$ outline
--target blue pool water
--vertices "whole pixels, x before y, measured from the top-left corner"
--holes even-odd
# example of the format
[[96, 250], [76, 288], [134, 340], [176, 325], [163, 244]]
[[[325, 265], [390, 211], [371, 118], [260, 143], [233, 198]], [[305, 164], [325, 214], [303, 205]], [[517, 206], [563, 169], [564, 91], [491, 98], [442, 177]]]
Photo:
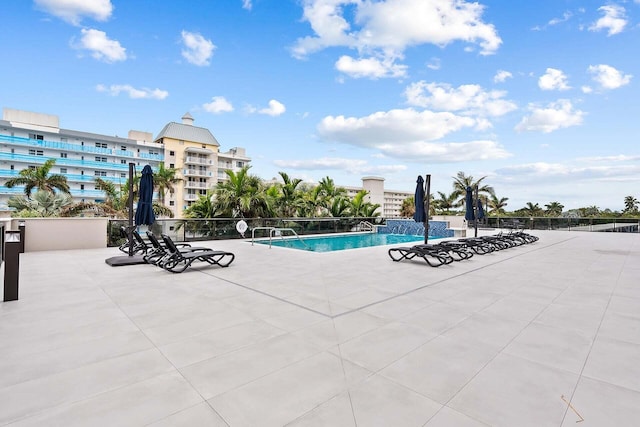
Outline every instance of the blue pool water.
[[[416, 244], [424, 242], [424, 236], [418, 236], [394, 234], [382, 234], [368, 233], [366, 234], [340, 235], [317, 237], [306, 237], [281, 239], [277, 238], [273, 238], [271, 242], [272, 246], [277, 246], [316, 252], [327, 252], [368, 247], [386, 245], [409, 243]], [[255, 243], [269, 244], [269, 240], [262, 240]]]

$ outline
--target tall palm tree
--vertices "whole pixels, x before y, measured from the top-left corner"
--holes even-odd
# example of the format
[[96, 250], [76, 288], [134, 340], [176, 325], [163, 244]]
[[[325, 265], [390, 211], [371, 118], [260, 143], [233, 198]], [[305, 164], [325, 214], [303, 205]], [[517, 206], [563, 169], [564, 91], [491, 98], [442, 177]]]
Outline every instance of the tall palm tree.
[[332, 202], [334, 198], [341, 197], [345, 197], [347, 193], [346, 189], [342, 187], [337, 187], [334, 182], [331, 178], [327, 176], [319, 181], [318, 187], [318, 195], [321, 202], [321, 208], [328, 209]]
[[519, 210], [523, 215], [532, 216], [541, 216], [544, 212], [542, 208], [540, 207], [538, 203], [527, 202], [524, 208], [523, 208]]
[[475, 181], [472, 175], [467, 176], [463, 171], [459, 171], [453, 181], [453, 190], [458, 199], [457, 206], [462, 206], [464, 203], [467, 187], [471, 187], [475, 191], [476, 187], [479, 194], [486, 194], [490, 195], [493, 191], [493, 187], [481, 183], [487, 177], [484, 176]]
[[626, 196], [624, 199], [624, 203], [625, 209], [624, 207], [623, 213], [637, 213], [639, 208], [640, 203], [635, 197], [631, 196]]
[[50, 171], [56, 161], [55, 159], [47, 159], [42, 166], [34, 168], [27, 168], [20, 171], [17, 177], [9, 179], [6, 183], [6, 187], [11, 188], [17, 185], [24, 185], [24, 193], [29, 198], [34, 188], [52, 193], [59, 191], [66, 194], [70, 194], [70, 188], [67, 182], [67, 178], [63, 175], [57, 174], [50, 174]]
[[165, 168], [164, 163], [160, 163], [158, 169], [154, 174], [153, 179], [155, 189], [158, 193], [159, 197], [159, 202], [164, 205], [165, 201], [165, 197], [167, 192], [174, 192], [174, 185], [178, 183], [183, 179], [176, 177], [177, 169], [173, 168]]
[[547, 204], [545, 204], [546, 211], [546, 215], [556, 217], [561, 215], [564, 208], [564, 205], [556, 201], [557, 202], [551, 202]]
[[373, 204], [369, 202], [365, 201], [365, 197], [370, 193], [366, 190], [360, 190], [354, 197], [350, 202], [349, 210], [348, 212], [350, 216], [357, 217], [368, 217], [379, 216], [379, 213], [374, 212], [381, 206], [378, 204]]

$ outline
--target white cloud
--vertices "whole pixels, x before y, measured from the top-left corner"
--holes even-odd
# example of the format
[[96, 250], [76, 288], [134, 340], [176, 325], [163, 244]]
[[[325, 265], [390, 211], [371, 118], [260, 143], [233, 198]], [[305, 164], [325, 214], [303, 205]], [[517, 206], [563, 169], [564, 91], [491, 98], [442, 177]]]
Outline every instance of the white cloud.
[[572, 17], [572, 13], [568, 11], [567, 11], [563, 14], [562, 18], [555, 18], [551, 19], [548, 23], [549, 26], [553, 26], [567, 21]]
[[206, 103], [202, 106], [205, 111], [216, 114], [221, 113], [234, 111], [233, 105], [222, 96], [215, 96], [217, 97], [212, 97], [212, 101], [210, 103]]
[[310, 23], [314, 35], [298, 39], [292, 49], [294, 57], [301, 58], [328, 47], [340, 46], [355, 49], [367, 56], [382, 57], [391, 62], [402, 57], [404, 51], [409, 47], [425, 44], [444, 46], [456, 41], [460, 41], [479, 46], [481, 55], [494, 54], [502, 42], [494, 26], [482, 21], [483, 6], [477, 3], [470, 3], [463, 0], [390, 0], [373, 2], [369, 1], [343, 0], [303, 0], [303, 19]]
[[182, 56], [191, 64], [199, 66], [205, 66], [209, 65], [213, 52], [216, 47], [210, 40], [205, 39], [202, 35], [184, 30], [181, 33], [182, 42], [185, 47], [182, 51]]
[[286, 110], [285, 106], [283, 104], [276, 100], [270, 100], [269, 103], [269, 107], [258, 110], [258, 113], [267, 115], [272, 116], [279, 116], [283, 114]]
[[369, 58], [355, 59], [349, 56], [344, 55], [339, 58], [335, 65], [336, 69], [341, 72], [355, 78], [366, 77], [374, 79], [385, 77], [402, 77], [406, 76], [406, 72], [407, 66], [395, 64], [393, 60], [387, 59], [381, 60], [373, 57]]
[[75, 48], [80, 49], [89, 50], [92, 57], [98, 60], [110, 63], [127, 60], [127, 56], [126, 49], [116, 40], [109, 39], [105, 32], [93, 29], [82, 29], [80, 42], [74, 45]]
[[623, 73], [611, 66], [603, 64], [593, 65], [588, 67], [588, 72], [593, 75], [593, 80], [599, 84], [602, 89], [616, 89], [628, 84], [631, 81], [632, 75]]
[[318, 124], [318, 133], [321, 138], [349, 145], [373, 149], [386, 157], [397, 158], [407, 161], [456, 162], [471, 160], [498, 159], [508, 157], [509, 153], [493, 141], [447, 142], [434, 142], [455, 131], [476, 126], [478, 121], [468, 117], [458, 116], [449, 112], [416, 111], [412, 109], [379, 112], [363, 117], [327, 116]]
[[496, 83], [501, 83], [505, 81], [509, 78], [512, 78], [513, 76], [511, 72], [503, 70], [498, 70], [498, 71], [492, 80]]
[[252, 1], [250, 0], [242, 0], [243, 6], [242, 4], [243, 9], [250, 10], [252, 9]]
[[589, 94], [593, 92], [593, 89], [589, 86], [584, 85], [581, 87], [581, 91], [586, 94]]
[[402, 172], [408, 169], [406, 165], [397, 164], [393, 165], [370, 165], [367, 161], [359, 159], [343, 158], [338, 158], [322, 157], [324, 158], [312, 159], [290, 160], [276, 160], [272, 163], [281, 168], [300, 170], [339, 170], [350, 174], [357, 175], [367, 174], [384, 175], [395, 173]]
[[439, 70], [441, 67], [441, 62], [440, 58], [434, 58], [436, 57], [430, 59], [432, 60], [426, 65], [427, 67], [428, 68], [434, 70]]
[[582, 123], [585, 113], [579, 110], [574, 110], [570, 101], [562, 99], [548, 105], [547, 108], [540, 108], [534, 105], [528, 106], [531, 113], [529, 116], [524, 117], [521, 121], [515, 128], [518, 132], [525, 131], [540, 131], [544, 133], [548, 133], [563, 128], [580, 125]]
[[460, 116], [447, 112], [416, 111], [412, 109], [398, 109], [385, 112], [377, 112], [365, 117], [328, 116], [323, 119], [318, 126], [319, 134], [325, 139], [362, 147], [377, 147], [381, 144], [400, 142], [431, 140], [437, 140], [454, 131], [475, 126], [477, 122], [472, 118]]
[[428, 83], [421, 81], [410, 85], [405, 90], [406, 101], [411, 105], [435, 109], [441, 111], [457, 111], [467, 114], [486, 116], [500, 116], [516, 109], [516, 103], [503, 99], [507, 92], [494, 90], [486, 92], [480, 85], [462, 85], [456, 88], [444, 83]]
[[106, 21], [112, 15], [113, 7], [110, 0], [34, 0], [35, 5], [39, 8], [73, 25], [79, 25], [84, 17], [88, 17], [98, 21]]
[[170, 94], [164, 90], [143, 88], [139, 89], [135, 88], [130, 85], [113, 85], [107, 86], [100, 84], [96, 86], [96, 90], [100, 92], [105, 92], [113, 96], [117, 96], [121, 93], [126, 93], [131, 99], [154, 99], [163, 100]]
[[624, 7], [612, 4], [610, 5], [601, 6], [598, 10], [602, 12], [604, 15], [588, 28], [593, 31], [608, 30], [608, 36], [617, 34], [623, 31], [628, 22], [626, 18], [626, 15]]
[[539, 87], [543, 90], [567, 90], [571, 88], [567, 83], [567, 76], [560, 70], [552, 68], [547, 68], [546, 73], [539, 78], [538, 83]]

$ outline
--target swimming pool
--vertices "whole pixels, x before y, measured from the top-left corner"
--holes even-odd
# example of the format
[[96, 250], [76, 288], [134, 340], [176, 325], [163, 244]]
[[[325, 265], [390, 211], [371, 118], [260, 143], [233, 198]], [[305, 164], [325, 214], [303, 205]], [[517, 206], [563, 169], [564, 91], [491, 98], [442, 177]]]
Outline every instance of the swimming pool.
[[[424, 241], [424, 236], [392, 234], [385, 234], [368, 233], [364, 234], [338, 235], [316, 237], [284, 238], [286, 239], [273, 238], [270, 245], [316, 252], [328, 252], [368, 247], [406, 243], [418, 244]], [[269, 239], [256, 241], [256, 243], [265, 244], [269, 245]]]

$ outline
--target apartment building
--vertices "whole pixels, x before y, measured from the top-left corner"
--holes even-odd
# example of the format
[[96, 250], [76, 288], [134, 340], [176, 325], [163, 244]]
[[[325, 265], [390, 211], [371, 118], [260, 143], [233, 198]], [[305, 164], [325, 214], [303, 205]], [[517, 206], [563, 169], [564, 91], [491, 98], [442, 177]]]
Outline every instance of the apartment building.
[[212, 188], [219, 182], [229, 179], [225, 170], [239, 171], [243, 167], [249, 164], [251, 160], [246, 154], [245, 149], [240, 147], [235, 147], [225, 152], [219, 152], [220, 144], [209, 130], [205, 128], [194, 126], [194, 118], [187, 112], [182, 118], [182, 123], [172, 122], [166, 124], [153, 141], [164, 147], [164, 157], [165, 167], [177, 169], [176, 177], [182, 180], [174, 186], [174, 191], [165, 198], [165, 202], [173, 212], [176, 219], [182, 217], [182, 212], [202, 195], [206, 194], [207, 189]]
[[380, 216], [386, 218], [399, 218], [401, 211], [403, 201], [407, 198], [414, 197], [414, 192], [409, 192], [398, 190], [385, 190], [384, 185], [384, 177], [366, 176], [362, 178], [362, 187], [351, 187], [343, 186], [347, 191], [349, 197], [353, 198], [358, 192], [364, 189], [370, 193], [366, 197], [367, 201], [373, 204], [379, 204], [380, 206], [376, 212], [380, 213]]
[[33, 112], [4, 108], [0, 128], [0, 207], [6, 209], [8, 200], [11, 196], [24, 194], [24, 187], [7, 188], [5, 184], [7, 180], [16, 177], [22, 169], [42, 166], [46, 160], [51, 158], [56, 160], [51, 173], [66, 175], [74, 201], [97, 202], [104, 201], [105, 193], [100, 190], [96, 190], [94, 178], [98, 177], [118, 185], [124, 185], [128, 177], [129, 163], [134, 163], [138, 171], [148, 164], [155, 169], [164, 158], [163, 146], [153, 141], [153, 134], [134, 130], [130, 131], [127, 138], [117, 137], [61, 128], [58, 116]]

